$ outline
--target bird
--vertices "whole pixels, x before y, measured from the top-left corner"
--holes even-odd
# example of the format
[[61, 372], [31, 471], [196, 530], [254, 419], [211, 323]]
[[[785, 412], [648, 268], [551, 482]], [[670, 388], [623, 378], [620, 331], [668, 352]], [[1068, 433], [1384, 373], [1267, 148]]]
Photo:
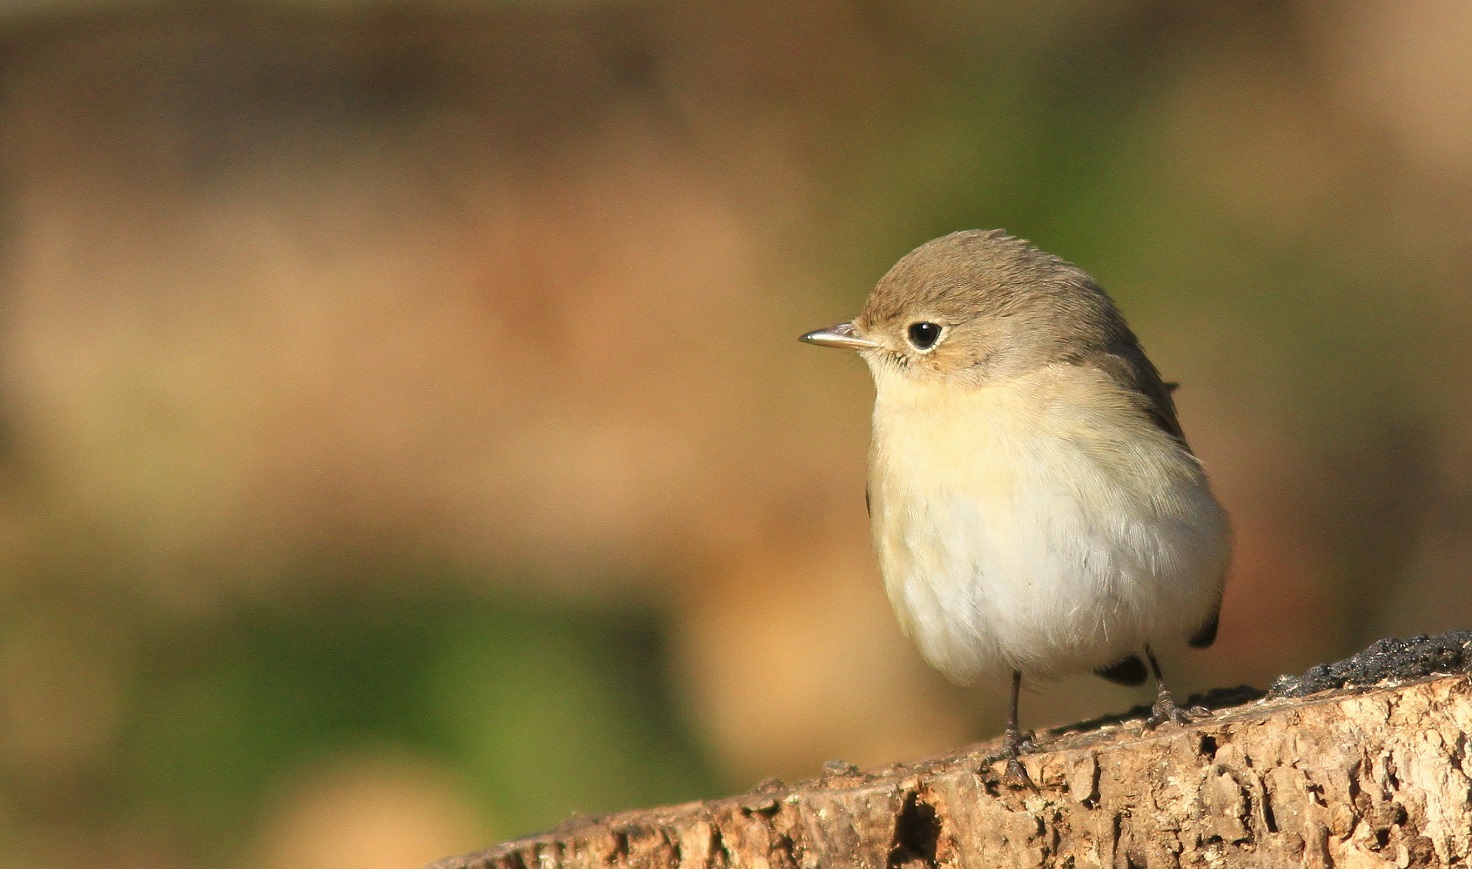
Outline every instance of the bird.
[[1011, 681], [1009, 716], [999, 755], [1013, 784], [1035, 788], [1019, 758], [1038, 747], [1019, 727], [1018, 705], [1023, 678], [1042, 680], [1090, 670], [1117, 683], [1139, 685], [1153, 675], [1158, 693], [1144, 726], [1190, 722], [1208, 711], [1179, 707], [1161, 672], [1155, 651], [1170, 644], [1209, 648], [1216, 636], [1231, 547], [1230, 523], [1179, 423], [1172, 394], [1109, 295], [1080, 268], [1002, 230], [968, 230], [936, 238], [905, 255], [878, 281], [855, 319], [800, 336], [809, 344], [858, 351], [876, 383], [866, 494], [873, 543], [885, 588], [901, 626], [928, 663], [961, 686]]

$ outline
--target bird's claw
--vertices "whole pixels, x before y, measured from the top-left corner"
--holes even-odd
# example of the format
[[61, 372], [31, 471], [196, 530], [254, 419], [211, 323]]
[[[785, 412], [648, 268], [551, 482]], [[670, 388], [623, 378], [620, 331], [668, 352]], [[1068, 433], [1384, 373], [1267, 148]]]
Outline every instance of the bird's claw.
[[1195, 706], [1185, 709], [1177, 705], [1170, 691], [1162, 691], [1158, 696], [1151, 713], [1144, 722], [1144, 731], [1150, 731], [1162, 724], [1169, 722], [1181, 725], [1191, 724], [1196, 721], [1212, 717], [1212, 713], [1203, 706]]
[[1038, 747], [1035, 741], [1033, 732], [1024, 733], [1009, 729], [1004, 735], [1002, 751], [985, 758], [987, 764], [1002, 760], [1006, 761], [1004, 779], [1009, 786], [1015, 789], [1027, 788], [1035, 793], [1041, 793], [1019, 758], [1023, 755], [1037, 751]]
[[1025, 767], [1017, 757], [1007, 758], [1005, 778], [1009, 786], [1015, 789], [1025, 788], [1039, 794], [1039, 789], [1030, 777]]

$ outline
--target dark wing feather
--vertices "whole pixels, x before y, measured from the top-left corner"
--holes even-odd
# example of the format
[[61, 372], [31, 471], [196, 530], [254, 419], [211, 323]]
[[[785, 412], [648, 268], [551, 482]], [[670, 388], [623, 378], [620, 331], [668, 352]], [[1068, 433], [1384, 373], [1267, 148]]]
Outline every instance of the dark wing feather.
[[1218, 630], [1221, 604], [1219, 600], [1208, 620], [1187, 642], [1192, 648], [1203, 649], [1210, 647], [1215, 641]]
[[1107, 680], [1121, 685], [1134, 686], [1140, 685], [1146, 680], [1148, 672], [1144, 663], [1138, 656], [1131, 655], [1112, 665], [1095, 670], [1096, 674]]

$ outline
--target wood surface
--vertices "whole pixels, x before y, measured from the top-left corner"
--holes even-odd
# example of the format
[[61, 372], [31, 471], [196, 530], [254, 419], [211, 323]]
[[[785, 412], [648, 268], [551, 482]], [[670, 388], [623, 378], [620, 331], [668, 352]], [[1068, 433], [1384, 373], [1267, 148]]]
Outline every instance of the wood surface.
[[[1368, 678], [1380, 667], [1379, 683], [1309, 693], [1351, 662], [1363, 663], [1374, 648], [1346, 662], [1318, 667], [1296, 680], [1282, 679], [1268, 697], [1220, 709], [1209, 721], [1143, 732], [1139, 718], [1043, 733], [1041, 750], [1024, 758], [1038, 792], [1006, 786], [1000, 764], [987, 759], [997, 743], [981, 744], [950, 757], [864, 772], [832, 763], [818, 780], [792, 785], [771, 783], [742, 796], [570, 821], [556, 830], [432, 864], [435, 869], [531, 869], [535, 867], [647, 867], [1212, 866], [1410, 866], [1462, 864], [1472, 855], [1472, 786], [1464, 762], [1472, 716], [1472, 692], [1466, 675], [1428, 676], [1371, 661]], [[1440, 651], [1456, 659], [1434, 667], [1461, 669], [1469, 637], [1444, 635]]]

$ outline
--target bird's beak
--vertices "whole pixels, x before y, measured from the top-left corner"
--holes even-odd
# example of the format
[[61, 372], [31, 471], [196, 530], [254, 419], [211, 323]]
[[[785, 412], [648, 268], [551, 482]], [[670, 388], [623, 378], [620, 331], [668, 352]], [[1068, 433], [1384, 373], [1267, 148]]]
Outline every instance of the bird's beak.
[[852, 323], [843, 323], [801, 335], [799, 340], [819, 346], [862, 351], [879, 347], [877, 343], [861, 336], [856, 330]]

